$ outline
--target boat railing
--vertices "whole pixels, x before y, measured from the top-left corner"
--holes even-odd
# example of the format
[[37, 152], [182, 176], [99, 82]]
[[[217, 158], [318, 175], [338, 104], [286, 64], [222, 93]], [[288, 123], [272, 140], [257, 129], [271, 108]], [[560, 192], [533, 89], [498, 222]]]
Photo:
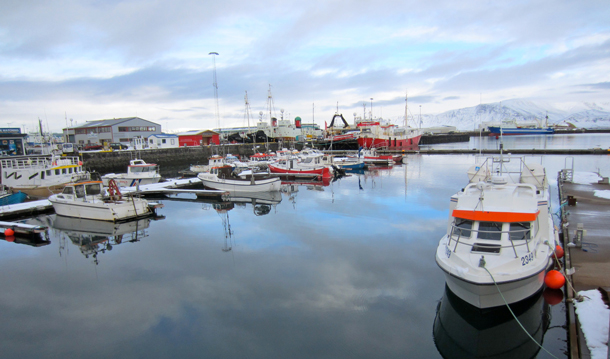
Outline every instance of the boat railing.
[[4, 159], [0, 162], [3, 169], [5, 168], [20, 169], [43, 168], [58, 165], [79, 165], [79, 157], [63, 157], [56, 159], [49, 157], [29, 157], [31, 158], [26, 158]]
[[[455, 253], [459, 244], [460, 244], [472, 247], [477, 246], [483, 248], [495, 249], [512, 248], [516, 258], [518, 258], [517, 249], [516, 247], [522, 246], [526, 246], [527, 252], [530, 251], [529, 243], [533, 240], [534, 235], [531, 228], [510, 230], [508, 231], [498, 231], [467, 229], [451, 224], [451, 231], [448, 237], [448, 246], [451, 246], [452, 238], [456, 242], [453, 248], [453, 252]], [[502, 236], [503, 234], [507, 234], [511, 245], [507, 246], [498, 245], [494, 243], [480, 242], [467, 243], [462, 240], [462, 232], [467, 232], [469, 233], [468, 237], [463, 236], [469, 240], [472, 236], [472, 232], [476, 233], [479, 240], [490, 240], [500, 242], [500, 240], [479, 238], [478, 233], [490, 233]], [[514, 236], [519, 238], [514, 240], [513, 235], [522, 233], [522, 236]]]

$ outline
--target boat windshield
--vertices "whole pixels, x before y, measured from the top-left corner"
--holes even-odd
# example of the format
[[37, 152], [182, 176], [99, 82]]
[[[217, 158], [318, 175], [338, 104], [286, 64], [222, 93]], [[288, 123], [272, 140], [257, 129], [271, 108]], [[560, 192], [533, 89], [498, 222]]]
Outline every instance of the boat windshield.
[[510, 240], [527, 240], [531, 239], [531, 222], [519, 222], [517, 223], [510, 223]]
[[87, 184], [86, 187], [86, 191], [87, 195], [99, 195], [101, 192], [101, 184], [97, 183], [93, 183], [95, 184]]
[[479, 226], [478, 237], [480, 239], [497, 240], [501, 240], [502, 228], [503, 223], [499, 222], [479, 222]]
[[464, 219], [456, 218], [455, 229], [454, 234], [458, 235], [460, 237], [464, 237], [469, 238], [471, 235], [471, 231], [473, 223], [473, 221]]
[[152, 172], [156, 171], [156, 166], [143, 166], [141, 167], [131, 167], [131, 172], [135, 173]]
[[63, 194], [67, 194], [72, 195], [74, 194], [74, 188], [71, 186], [67, 186], [66, 188], [65, 186], [62, 192]]

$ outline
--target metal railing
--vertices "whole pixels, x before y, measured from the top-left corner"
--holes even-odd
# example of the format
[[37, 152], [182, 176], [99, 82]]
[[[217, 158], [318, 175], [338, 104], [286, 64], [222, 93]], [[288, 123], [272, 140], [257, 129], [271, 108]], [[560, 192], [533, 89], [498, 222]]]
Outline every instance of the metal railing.
[[[460, 244], [472, 247], [476, 244], [478, 246], [484, 248], [487, 244], [491, 248], [512, 248], [516, 258], [519, 258], [515, 247], [523, 246], [525, 245], [528, 253], [530, 251], [529, 244], [533, 239], [537, 233], [532, 233], [532, 228], [515, 230], [503, 231], [477, 230], [458, 227], [452, 223], [451, 226], [451, 231], [448, 237], [448, 248], [455, 239], [455, 243], [453, 250], [455, 254], [458, 244]], [[461, 242], [463, 230], [471, 233], [468, 239], [472, 238], [472, 232], [476, 233], [478, 238], [478, 233], [492, 233], [501, 235], [506, 233], [511, 244], [510, 246], [500, 246], [490, 243], [483, 243], [479, 242], [475, 243], [469, 243]], [[527, 232], [530, 232], [529, 238], [517, 239], [512, 239], [510, 234], [523, 233], [525, 238]], [[496, 240], [479, 238], [482, 240], [490, 240], [494, 241]], [[515, 243], [515, 241], [524, 241], [521, 243]], [[457, 232], [457, 238], [456, 238], [455, 232]]]

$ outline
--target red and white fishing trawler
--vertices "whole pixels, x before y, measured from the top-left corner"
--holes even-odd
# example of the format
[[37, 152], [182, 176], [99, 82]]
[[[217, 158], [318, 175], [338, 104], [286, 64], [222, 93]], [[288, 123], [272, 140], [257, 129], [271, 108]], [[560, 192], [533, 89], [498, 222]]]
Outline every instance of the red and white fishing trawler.
[[546, 274], [553, 265], [553, 255], [558, 242], [558, 235], [551, 216], [548, 182], [544, 168], [541, 164], [527, 164], [520, 158], [513, 158], [519, 165], [509, 169], [511, 159], [501, 156], [487, 159], [482, 165], [472, 167], [468, 172], [469, 184], [451, 197], [450, 214], [447, 232], [441, 239], [437, 248], [436, 261], [445, 274], [446, 283], [451, 291], [465, 301], [478, 308], [489, 308], [521, 301], [537, 293], [543, 286]]
[[421, 137], [421, 130], [416, 128], [409, 127], [407, 123], [407, 102], [405, 102], [405, 108], [404, 127], [388, 123], [384, 123], [381, 119], [373, 119], [371, 114], [370, 120], [365, 120], [357, 121], [356, 126], [360, 131], [358, 142], [359, 147], [368, 148], [413, 148], [419, 145]]

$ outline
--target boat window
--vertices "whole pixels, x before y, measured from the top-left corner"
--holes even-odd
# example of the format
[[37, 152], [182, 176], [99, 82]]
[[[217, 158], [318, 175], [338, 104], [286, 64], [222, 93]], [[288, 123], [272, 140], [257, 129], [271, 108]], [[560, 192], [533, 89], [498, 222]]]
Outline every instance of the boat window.
[[502, 228], [503, 222], [479, 222], [479, 227], [478, 238], [481, 239], [497, 240], [501, 240]]
[[464, 219], [456, 218], [455, 221], [455, 225], [454, 234], [459, 236], [462, 237], [470, 238], [473, 221]]
[[67, 169], [65, 168], [62, 169], [62, 174], [67, 174]]
[[47, 170], [46, 173], [47, 176], [51, 176], [52, 172], [51, 170]]
[[143, 172], [143, 167], [131, 167], [131, 171], [132, 173], [136, 173]]
[[45, 179], [45, 171], [41, 171], [40, 174], [41, 179]]
[[72, 195], [74, 192], [73, 187], [69, 186], [66, 187], [65, 186], [62, 193], [64, 194], [68, 194]]
[[85, 195], [85, 190], [84, 185], [79, 185], [74, 187], [77, 199], [78, 198], [83, 198]]
[[68, 173], [71, 174], [73, 173], [73, 168], [72, 167], [68, 169]]
[[521, 222], [519, 223], [510, 223], [510, 240], [527, 240], [531, 239], [531, 222]]
[[100, 185], [96, 183], [97, 184], [90, 184], [86, 185], [86, 191], [88, 195], [99, 195], [101, 191], [100, 186]]
[[472, 248], [471, 252], [490, 253], [500, 253], [501, 247], [499, 244], [493, 244], [475, 243]]
[[55, 175], [60, 175], [60, 170], [59, 169], [55, 169]]

